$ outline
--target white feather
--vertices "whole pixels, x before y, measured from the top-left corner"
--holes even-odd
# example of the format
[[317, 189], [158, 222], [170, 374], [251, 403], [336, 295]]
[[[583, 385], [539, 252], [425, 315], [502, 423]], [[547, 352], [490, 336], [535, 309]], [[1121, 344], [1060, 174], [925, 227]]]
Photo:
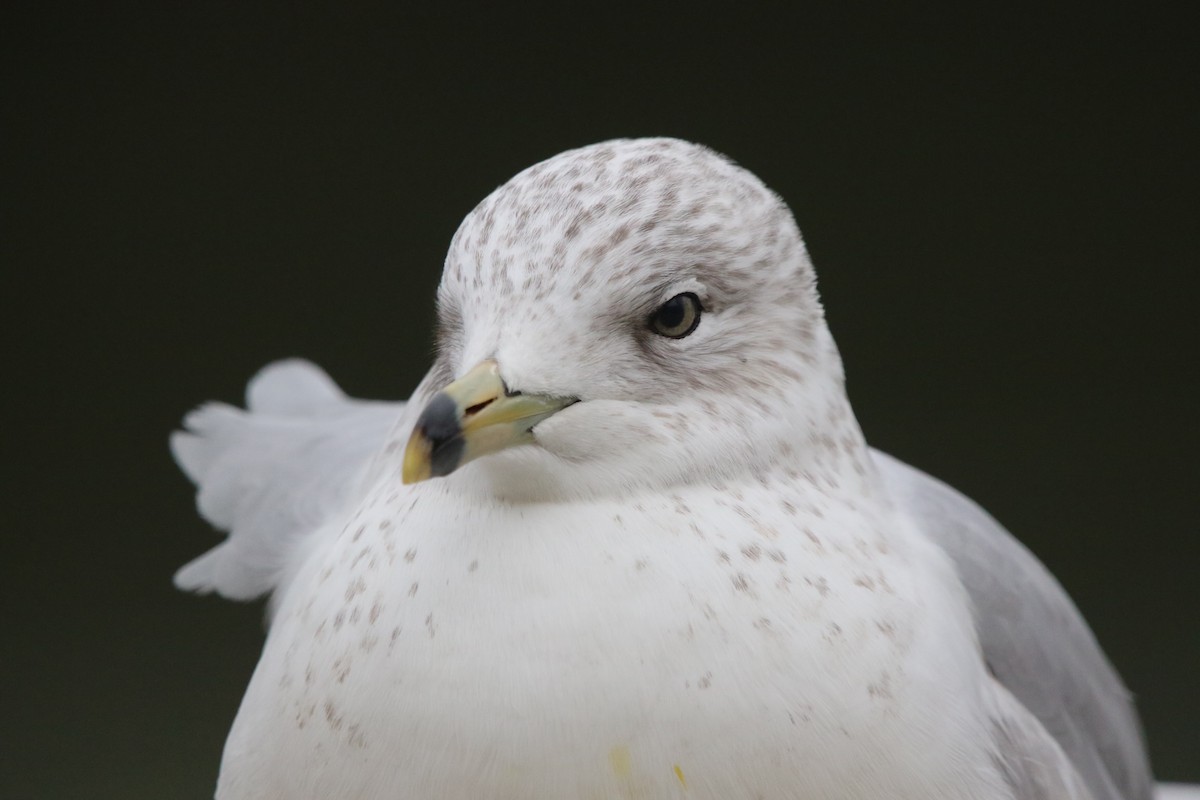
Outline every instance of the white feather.
[[229, 534], [224, 542], [182, 567], [175, 575], [176, 585], [183, 590], [218, 593], [233, 600], [249, 600], [282, 588], [315, 531], [351, 502], [372, 456], [381, 449], [387, 433], [401, 412], [404, 404], [367, 402], [347, 399], [323, 371], [307, 361], [289, 360], [268, 365], [248, 383], [246, 411], [218, 403], [208, 404], [186, 416], [183, 430], [171, 436], [171, 448], [179, 466], [197, 486], [197, 506], [203, 518]]
[[[698, 146], [663, 139], [613, 142], [563, 154], [517, 176], [473, 210], [454, 238], [438, 296], [444, 325], [439, 360], [407, 406], [349, 401], [318, 368], [300, 361], [269, 366], [249, 386], [246, 411], [214, 404], [193, 413], [171, 444], [182, 469], [197, 482], [199, 511], [230, 537], [177, 574], [180, 586], [246, 600], [274, 590], [279, 609], [224, 752], [218, 798], [679, 798], [802, 797], [820, 800], [1148, 800], [1153, 795], [1135, 718], [1118, 680], [1072, 605], [1043, 567], [976, 506], [934, 480], [867, 448], [845, 395], [840, 357], [825, 324], [807, 254], [786, 206], [745, 170]], [[534, 428], [535, 445], [486, 456], [445, 478], [402, 487], [401, 455], [414, 415], [442, 383], [494, 357], [510, 390], [581, 399]], [[646, 321], [662, 301], [685, 290], [700, 297], [705, 311], [695, 334], [676, 341], [648, 334]], [[1197, 790], [1163, 786], [1159, 800], [1184, 800]]]

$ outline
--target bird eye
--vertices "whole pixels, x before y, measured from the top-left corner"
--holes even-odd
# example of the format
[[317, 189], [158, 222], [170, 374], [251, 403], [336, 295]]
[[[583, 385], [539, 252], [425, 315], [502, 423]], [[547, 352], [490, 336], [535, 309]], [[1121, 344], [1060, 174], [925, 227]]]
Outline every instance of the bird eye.
[[669, 338], [679, 339], [690, 335], [699, 325], [702, 308], [698, 297], [692, 293], [682, 293], [671, 298], [655, 311], [650, 320], [650, 326], [656, 333]]

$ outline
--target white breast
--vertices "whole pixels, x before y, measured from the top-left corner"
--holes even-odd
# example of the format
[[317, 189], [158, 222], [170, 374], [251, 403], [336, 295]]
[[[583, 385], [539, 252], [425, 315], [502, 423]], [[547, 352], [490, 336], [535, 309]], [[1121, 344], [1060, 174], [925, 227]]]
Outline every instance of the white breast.
[[863, 510], [826, 497], [818, 506], [783, 484], [691, 489], [651, 505], [649, 499], [569, 505], [490, 505], [448, 499], [449, 480], [399, 494], [382, 484], [326, 548], [313, 554], [282, 606], [226, 747], [218, 797], [357, 798], [743, 797], [936, 798], [1002, 797], [986, 754], [964, 743], [986, 741], [976, 700], [983, 669], [954, 653], [975, 653], [973, 646], [949, 647], [973, 636], [962, 592], [945, 559], [882, 508]]

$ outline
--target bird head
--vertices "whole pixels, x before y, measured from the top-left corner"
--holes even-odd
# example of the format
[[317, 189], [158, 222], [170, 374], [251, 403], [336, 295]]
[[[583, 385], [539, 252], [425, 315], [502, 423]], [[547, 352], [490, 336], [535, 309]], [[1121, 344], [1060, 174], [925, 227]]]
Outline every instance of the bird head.
[[760, 468], [778, 448], [804, 448], [805, 433], [826, 429], [845, 407], [840, 360], [824, 321], [811, 264], [789, 208], [752, 174], [705, 147], [673, 139], [616, 140], [567, 152], [529, 168], [498, 188], [467, 216], [452, 241], [438, 293], [438, 358], [430, 391], [406, 448], [403, 477], [409, 483], [445, 476], [478, 459], [478, 475], [498, 485], [519, 483], [552, 493], [569, 484], [573, 493], [667, 485], [696, 478]]

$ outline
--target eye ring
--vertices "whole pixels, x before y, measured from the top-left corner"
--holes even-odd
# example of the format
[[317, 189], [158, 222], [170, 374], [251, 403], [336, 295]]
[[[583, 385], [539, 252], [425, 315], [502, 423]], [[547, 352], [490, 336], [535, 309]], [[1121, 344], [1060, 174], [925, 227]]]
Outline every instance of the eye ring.
[[689, 292], [674, 296], [661, 305], [650, 318], [650, 328], [656, 333], [667, 338], [680, 339], [692, 334], [699, 325], [702, 309], [700, 301], [696, 294]]

